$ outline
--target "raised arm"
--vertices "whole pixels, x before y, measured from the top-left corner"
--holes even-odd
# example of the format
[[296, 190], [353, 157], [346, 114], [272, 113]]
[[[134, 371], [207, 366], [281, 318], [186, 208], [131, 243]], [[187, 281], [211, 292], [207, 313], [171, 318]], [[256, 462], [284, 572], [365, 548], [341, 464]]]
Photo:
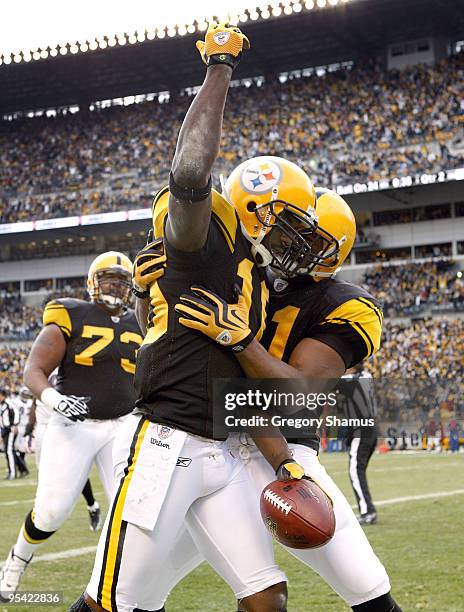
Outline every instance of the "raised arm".
[[200, 41], [196, 45], [207, 67], [206, 77], [185, 118], [181, 128], [171, 169], [170, 184], [169, 212], [165, 233], [168, 242], [177, 249], [184, 251], [192, 251], [200, 249], [206, 241], [209, 226], [211, 210], [211, 171], [219, 150], [224, 109], [233, 69], [239, 62], [243, 49], [249, 46], [248, 41], [238, 28], [214, 24], [210, 24], [204, 42]]

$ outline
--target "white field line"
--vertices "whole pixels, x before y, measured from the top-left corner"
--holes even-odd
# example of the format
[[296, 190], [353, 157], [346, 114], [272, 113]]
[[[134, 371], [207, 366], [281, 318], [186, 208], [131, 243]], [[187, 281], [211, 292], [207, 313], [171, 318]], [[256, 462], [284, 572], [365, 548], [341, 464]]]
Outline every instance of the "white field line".
[[[418, 501], [428, 499], [432, 499], [464, 494], [464, 489], [456, 489], [458, 490], [448, 491], [436, 492], [419, 495], [394, 498], [375, 502], [377, 506], [391, 505], [401, 503], [412, 501]], [[96, 552], [96, 546], [82, 547], [84, 548], [71, 549], [59, 552], [36, 556], [32, 561], [34, 563], [44, 561], [52, 561], [76, 557]]]
[[0, 502], [0, 506], [12, 506], [21, 504], [26, 503], [30, 503], [34, 502], [34, 498], [30, 498], [32, 499], [26, 499], [11, 501]]
[[30, 486], [34, 486], [34, 488], [37, 484], [37, 480], [21, 480], [17, 481], [13, 480], [13, 481], [0, 482], [0, 488], [21, 487]]
[[434, 492], [418, 495], [393, 498], [385, 500], [377, 501], [375, 503], [376, 506], [383, 506], [395, 504], [412, 501], [418, 501], [422, 500], [440, 498], [447, 497], [464, 494], [464, 489], [458, 489], [452, 491]]
[[[387, 468], [382, 468], [368, 467], [368, 475], [372, 473], [381, 473], [395, 471], [405, 471], [404, 466], [394, 466]], [[330, 475], [342, 475], [348, 472], [348, 468], [345, 470], [331, 470], [329, 466], [325, 465], [327, 473]], [[444, 466], [440, 465], [430, 465], [432, 466], [427, 466], [427, 470], [442, 470]], [[407, 468], [408, 471], [413, 470], [423, 470], [425, 469], [423, 465], [418, 465], [414, 466], [411, 466]], [[445, 467], [462, 467], [463, 464], [457, 462], [455, 463], [450, 463]]]
[[33, 558], [32, 563], [43, 561], [52, 561], [76, 557], [96, 552], [97, 546], [88, 546], [83, 548], [70, 549], [56, 553], [51, 553], [37, 556]]

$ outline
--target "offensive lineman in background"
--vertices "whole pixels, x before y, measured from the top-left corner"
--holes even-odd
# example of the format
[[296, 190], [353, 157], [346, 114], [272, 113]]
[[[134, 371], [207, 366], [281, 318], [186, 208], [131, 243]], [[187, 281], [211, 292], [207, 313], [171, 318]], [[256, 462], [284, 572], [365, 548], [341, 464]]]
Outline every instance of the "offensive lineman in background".
[[[53, 412], [42, 442], [39, 476], [34, 507], [27, 515], [16, 542], [9, 554], [0, 577], [0, 597], [5, 598], [8, 594], [17, 590], [21, 577], [39, 546], [61, 526], [71, 513], [95, 461], [107, 498], [111, 497], [113, 487], [112, 442], [122, 418], [132, 410], [135, 399], [133, 384], [136, 351], [142, 340], [134, 312], [127, 307], [131, 285], [131, 262], [125, 255], [111, 251], [98, 256], [91, 264], [88, 274], [88, 286], [91, 302], [71, 298], [54, 300], [46, 305], [43, 315], [44, 326], [33, 345], [25, 367], [24, 381], [34, 395]], [[50, 385], [48, 377], [58, 367], [56, 389]]]

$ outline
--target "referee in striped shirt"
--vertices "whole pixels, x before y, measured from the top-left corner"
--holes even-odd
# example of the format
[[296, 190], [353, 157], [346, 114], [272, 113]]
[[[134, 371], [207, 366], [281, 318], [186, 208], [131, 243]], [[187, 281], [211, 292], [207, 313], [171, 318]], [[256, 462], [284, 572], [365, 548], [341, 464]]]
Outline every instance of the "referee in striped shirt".
[[6, 391], [0, 388], [0, 423], [5, 454], [7, 462], [7, 474], [6, 479], [10, 480], [15, 479], [18, 471], [20, 475], [24, 475], [28, 472], [24, 462], [19, 455], [15, 447], [15, 442], [18, 434], [19, 416], [19, 412], [16, 406], [13, 402], [8, 402], [6, 398]]
[[[359, 513], [358, 521], [362, 524], [375, 524], [377, 520], [377, 513], [367, 481], [367, 469], [369, 461], [377, 446], [378, 436], [377, 427], [373, 426], [348, 427], [346, 434], [346, 445], [349, 452], [349, 475], [358, 505]], [[339, 389], [344, 397], [345, 416], [349, 419], [367, 419], [376, 417], [376, 406], [372, 376], [369, 372], [365, 371], [362, 362], [347, 371], [340, 381]]]

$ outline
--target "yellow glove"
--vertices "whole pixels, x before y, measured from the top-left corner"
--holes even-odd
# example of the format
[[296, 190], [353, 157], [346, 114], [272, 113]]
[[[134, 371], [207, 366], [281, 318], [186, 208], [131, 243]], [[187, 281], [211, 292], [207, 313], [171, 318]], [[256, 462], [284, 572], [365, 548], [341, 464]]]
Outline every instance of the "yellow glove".
[[143, 299], [149, 297], [149, 291], [151, 286], [160, 278], [164, 275], [167, 258], [165, 254], [163, 239], [158, 238], [145, 246], [136, 256], [133, 264], [132, 291], [136, 296]]
[[294, 479], [299, 480], [303, 479], [313, 481], [323, 491], [333, 506], [333, 499], [321, 484], [313, 478], [305, 474], [305, 468], [292, 459], [286, 459], [280, 464], [276, 471], [277, 480], [281, 480], [282, 481]]
[[241, 294], [236, 304], [229, 304], [214, 293], [204, 288], [191, 286], [191, 294], [184, 294], [180, 296], [180, 302], [175, 305], [176, 312], [184, 316], [179, 318], [179, 323], [186, 327], [199, 331], [221, 345], [237, 352], [244, 350], [255, 336], [249, 327], [249, 305]]
[[305, 475], [305, 471], [303, 467], [292, 459], [287, 459], [282, 462], [276, 471], [276, 475], [278, 480], [289, 480], [294, 479], [298, 480], [302, 479]]
[[205, 41], [197, 41], [196, 46], [199, 51], [203, 61], [208, 66], [215, 64], [228, 64], [233, 70], [239, 62], [241, 58], [243, 50], [250, 49], [250, 44], [248, 38], [244, 35], [238, 27], [228, 25], [224, 23], [218, 24], [213, 22], [209, 26], [205, 37]]

